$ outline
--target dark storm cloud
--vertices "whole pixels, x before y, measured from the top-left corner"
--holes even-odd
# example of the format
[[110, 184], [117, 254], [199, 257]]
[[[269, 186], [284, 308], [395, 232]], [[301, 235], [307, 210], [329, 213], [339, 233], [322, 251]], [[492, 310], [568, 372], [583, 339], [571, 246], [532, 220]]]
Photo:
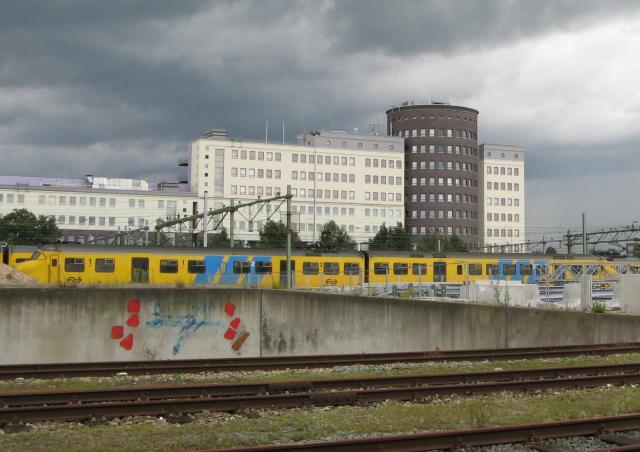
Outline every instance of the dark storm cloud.
[[334, 46], [336, 52], [347, 52], [377, 50], [396, 55], [431, 53], [445, 53], [453, 51], [468, 51], [481, 47], [510, 44], [517, 40], [556, 30], [569, 29], [587, 22], [603, 21], [608, 17], [624, 14], [640, 9], [640, 3], [634, 0], [603, 1], [599, 0], [550, 0], [540, 1], [518, 0], [475, 1], [463, 0], [390, 0], [375, 2], [368, 0], [336, 1], [336, 7], [330, 11], [327, 21], [331, 34], [335, 35]]
[[[365, 127], [371, 122], [384, 124], [384, 111], [391, 103], [390, 95], [420, 96], [373, 79], [394, 66], [402, 75], [412, 72], [406, 59], [422, 55], [448, 56], [473, 49], [499, 47], [557, 30], [577, 28], [637, 9], [638, 2], [554, 1], [288, 1], [127, 1], [22, 0], [3, 4], [0, 10], [0, 154], [3, 174], [74, 175], [88, 173], [134, 177], [167, 176], [176, 158], [184, 156], [188, 142], [209, 127], [227, 127], [232, 135], [248, 139], [263, 139], [266, 119], [271, 120], [271, 139], [280, 138], [281, 120], [286, 120], [289, 141], [304, 129]], [[447, 93], [469, 92], [474, 88], [453, 82], [426, 88]], [[548, 170], [540, 165], [532, 165], [536, 172]]]

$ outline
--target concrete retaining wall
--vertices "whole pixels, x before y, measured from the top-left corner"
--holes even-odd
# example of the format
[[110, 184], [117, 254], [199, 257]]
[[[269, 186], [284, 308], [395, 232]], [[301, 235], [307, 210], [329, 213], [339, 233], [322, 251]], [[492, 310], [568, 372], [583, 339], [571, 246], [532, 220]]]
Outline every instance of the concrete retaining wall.
[[0, 289], [0, 341], [3, 345], [0, 364], [20, 363], [203, 358], [407, 351], [564, 345], [627, 341], [640, 341], [640, 316], [583, 313], [527, 308], [504, 307], [445, 301], [404, 300], [307, 292], [293, 292], [255, 289], [112, 288], [41, 289], [35, 288]]
[[[0, 363], [68, 362], [200, 358], [209, 357], [260, 356], [259, 321], [260, 317], [259, 292], [244, 290], [229, 290], [153, 289], [149, 288], [131, 289], [93, 289], [85, 288], [63, 289], [0, 289], [0, 342], [3, 346], [0, 356]], [[240, 319], [232, 337], [227, 332], [233, 319]]]

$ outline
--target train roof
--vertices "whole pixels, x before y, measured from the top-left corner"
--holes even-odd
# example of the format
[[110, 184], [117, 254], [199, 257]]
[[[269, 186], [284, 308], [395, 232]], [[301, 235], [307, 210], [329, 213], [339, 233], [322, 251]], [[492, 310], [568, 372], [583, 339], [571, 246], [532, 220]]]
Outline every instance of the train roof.
[[[141, 253], [183, 255], [255, 255], [286, 256], [286, 249], [282, 248], [217, 248], [150, 246], [115, 246], [93, 245], [71, 244], [51, 244], [42, 246], [39, 248], [44, 251], [59, 251], [72, 253], [77, 252], [101, 254], [116, 254]], [[292, 249], [292, 256], [324, 256], [359, 257], [363, 254], [359, 252], [353, 251], [328, 252], [324, 251], [320, 252], [311, 250], [299, 249]]]

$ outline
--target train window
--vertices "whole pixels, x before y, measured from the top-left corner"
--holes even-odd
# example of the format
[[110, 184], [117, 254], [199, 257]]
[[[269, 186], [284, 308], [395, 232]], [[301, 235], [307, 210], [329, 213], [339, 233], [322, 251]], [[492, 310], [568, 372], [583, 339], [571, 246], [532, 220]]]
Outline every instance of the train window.
[[506, 276], [511, 275], [515, 275], [516, 273], [516, 264], [505, 264], [503, 268], [503, 274]]
[[460, 264], [458, 264], [457, 267], [457, 275], [463, 275], [463, 266]]
[[202, 274], [206, 272], [206, 265], [204, 260], [188, 260], [188, 273], [201, 274]]
[[19, 263], [29, 260], [30, 259], [24, 258], [16, 258], [15, 262], [16, 264]]
[[339, 274], [339, 263], [337, 262], [325, 262], [323, 265], [323, 273], [326, 275], [335, 275]]
[[393, 266], [393, 271], [394, 275], [407, 275], [408, 273], [408, 264], [406, 263], [394, 263]]
[[360, 268], [359, 263], [350, 263], [348, 262], [344, 264], [344, 274], [347, 275], [359, 275], [360, 271]]
[[268, 274], [272, 273], [272, 262], [258, 261], [256, 262], [255, 263], [255, 269], [256, 273], [261, 274]]
[[95, 261], [95, 273], [113, 273], [115, 269], [115, 263], [113, 258], [97, 258]]
[[469, 271], [469, 275], [482, 275], [482, 264], [469, 264], [468, 267]]
[[303, 274], [306, 275], [315, 275], [319, 274], [319, 263], [315, 262], [303, 262]]
[[486, 275], [490, 276], [499, 274], [499, 266], [496, 264], [486, 264]]
[[58, 263], [58, 260], [54, 258], [54, 259], [51, 260], [51, 266], [53, 267], [57, 267]]
[[530, 264], [520, 264], [520, 274], [523, 275], [531, 275], [532, 273], [532, 265]]
[[374, 263], [374, 274], [377, 275], [388, 275], [389, 271], [389, 264], [385, 262], [381, 262], [377, 263]]
[[39, 251], [35, 251], [31, 256], [31, 258], [29, 259], [33, 260], [38, 259], [40, 257], [40, 253]]
[[178, 271], [178, 261], [176, 260], [160, 260], [160, 273], [177, 273]]
[[250, 273], [251, 263], [252, 262], [246, 261], [234, 261], [233, 264], [233, 268], [232, 270], [234, 274], [245, 274]]
[[65, 258], [65, 272], [84, 272], [85, 267], [84, 258]]
[[227, 266], [226, 262], [221, 262], [219, 265], [218, 272], [224, 274], [225, 274], [227, 270]]
[[427, 264], [423, 263], [413, 263], [412, 266], [412, 271], [413, 275], [426, 275], [427, 273]]

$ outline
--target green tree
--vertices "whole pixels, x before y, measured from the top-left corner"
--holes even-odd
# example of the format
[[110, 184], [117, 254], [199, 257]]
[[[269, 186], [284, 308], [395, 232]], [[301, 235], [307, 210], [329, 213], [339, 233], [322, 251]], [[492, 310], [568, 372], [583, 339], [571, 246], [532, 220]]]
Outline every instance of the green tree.
[[353, 250], [355, 247], [355, 241], [349, 236], [347, 232], [343, 230], [332, 220], [325, 224], [320, 234], [320, 238], [319, 242], [320, 248], [330, 250]]
[[423, 237], [421, 241], [418, 244], [418, 250], [423, 251], [438, 251], [438, 241], [440, 241], [441, 251], [457, 251], [464, 252], [468, 251], [468, 246], [460, 237], [455, 234], [449, 237], [429, 234]]
[[[259, 246], [264, 247], [268, 247], [279, 248], [286, 247], [287, 243], [287, 226], [280, 221], [277, 223], [269, 219], [265, 224], [259, 234], [260, 239]], [[295, 246], [299, 244], [299, 235], [294, 231], [292, 231], [292, 246]]]
[[37, 216], [26, 209], [17, 209], [12, 212], [0, 218], [0, 240], [15, 245], [21, 244], [36, 245], [57, 242], [60, 238], [60, 232], [53, 216]]
[[[219, 233], [209, 234], [208, 242], [208, 246], [212, 248], [222, 248], [230, 246], [230, 240], [226, 228], [222, 227]], [[286, 236], [285, 238], [285, 245], [286, 243]]]
[[545, 254], [550, 255], [555, 255], [557, 254], [557, 250], [552, 246], [550, 246], [545, 250]]
[[459, 251], [464, 252], [468, 251], [467, 244], [458, 236], [454, 234], [449, 239], [445, 241], [445, 251]]
[[438, 243], [439, 237], [435, 235], [431, 234], [426, 234], [428, 235], [423, 236], [421, 240], [418, 243], [417, 249], [421, 251], [438, 251]]
[[405, 250], [411, 250], [412, 246], [411, 237], [407, 230], [403, 226], [399, 221], [396, 226], [387, 227], [384, 223], [374, 237], [374, 238], [369, 241], [369, 249], [374, 250], [394, 250], [398, 251]]

